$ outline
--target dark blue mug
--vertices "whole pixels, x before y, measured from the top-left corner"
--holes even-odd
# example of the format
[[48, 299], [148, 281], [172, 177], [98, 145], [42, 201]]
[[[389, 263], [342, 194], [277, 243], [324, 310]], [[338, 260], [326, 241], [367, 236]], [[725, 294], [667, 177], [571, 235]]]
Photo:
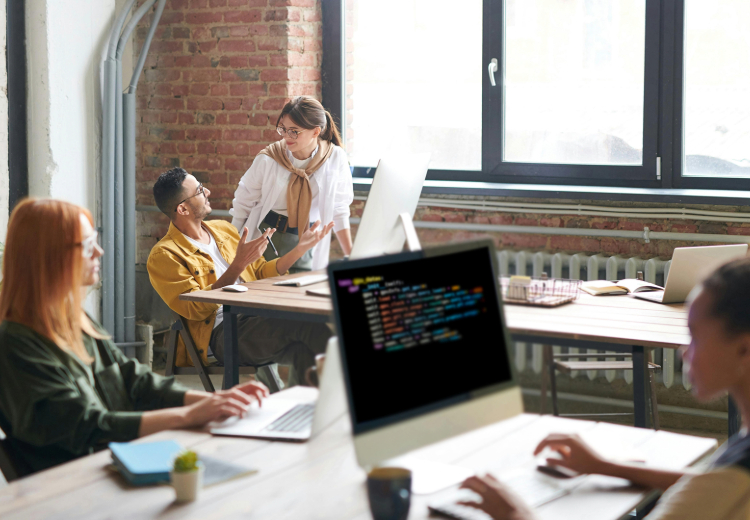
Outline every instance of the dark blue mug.
[[412, 477], [410, 469], [392, 467], [374, 468], [368, 475], [367, 480], [368, 496], [371, 510], [374, 520], [407, 520], [410, 506]]

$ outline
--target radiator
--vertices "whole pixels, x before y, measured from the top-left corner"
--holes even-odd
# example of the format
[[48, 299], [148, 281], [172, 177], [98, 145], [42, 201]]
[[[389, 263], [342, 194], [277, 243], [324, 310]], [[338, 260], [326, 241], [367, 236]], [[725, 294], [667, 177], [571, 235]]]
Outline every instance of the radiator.
[[[637, 271], [643, 271], [645, 280], [663, 286], [671, 265], [671, 260], [665, 261], [657, 258], [643, 259], [638, 257], [610, 256], [595, 254], [575, 253], [571, 254], [561, 253], [551, 254], [543, 252], [500, 250], [497, 254], [501, 276], [520, 275], [541, 276], [545, 271], [551, 278], [564, 278], [588, 280], [614, 280], [624, 278], [635, 278]], [[682, 360], [679, 352], [673, 349], [652, 349], [652, 361], [661, 365], [662, 369], [658, 382], [668, 388], [674, 386], [676, 377], [686, 390], [690, 390], [690, 384], [682, 368]], [[536, 373], [541, 373], [543, 366], [543, 347], [540, 343], [530, 345], [517, 341], [514, 345], [514, 355], [515, 365], [518, 371], [532, 370]], [[604, 375], [610, 383], [618, 378], [624, 378], [627, 383], [632, 383], [632, 371], [605, 371]], [[595, 371], [588, 371], [584, 374], [575, 372], [571, 373], [571, 377], [587, 377], [592, 380], [600, 375]], [[563, 347], [553, 346], [553, 352], [558, 353], [563, 352]], [[580, 349], [568, 348], [568, 353], [578, 353]]]

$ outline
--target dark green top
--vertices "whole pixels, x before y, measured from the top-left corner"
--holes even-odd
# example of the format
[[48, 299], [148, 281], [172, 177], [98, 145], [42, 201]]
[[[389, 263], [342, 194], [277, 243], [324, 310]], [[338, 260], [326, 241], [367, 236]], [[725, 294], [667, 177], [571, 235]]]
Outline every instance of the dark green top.
[[109, 340], [96, 340], [84, 334], [84, 346], [95, 361], [89, 365], [59, 348], [51, 341], [25, 326], [14, 322], [5, 321], [0, 324], [0, 426], [7, 436], [5, 444], [20, 475], [26, 475], [76, 458], [106, 447], [109, 442], [124, 442], [137, 438], [143, 411], [182, 406], [186, 389], [170, 378], [157, 375], [136, 360], [128, 358]]

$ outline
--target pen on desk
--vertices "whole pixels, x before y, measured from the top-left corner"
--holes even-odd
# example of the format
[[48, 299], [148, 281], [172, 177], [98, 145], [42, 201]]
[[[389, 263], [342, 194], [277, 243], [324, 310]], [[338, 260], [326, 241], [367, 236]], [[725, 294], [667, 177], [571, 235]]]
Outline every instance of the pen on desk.
[[[279, 256], [279, 254], [273, 243], [270, 238], [270, 236], [268, 236], [266, 237], [273, 250], [277, 257]], [[265, 231], [259, 229], [262, 233]]]

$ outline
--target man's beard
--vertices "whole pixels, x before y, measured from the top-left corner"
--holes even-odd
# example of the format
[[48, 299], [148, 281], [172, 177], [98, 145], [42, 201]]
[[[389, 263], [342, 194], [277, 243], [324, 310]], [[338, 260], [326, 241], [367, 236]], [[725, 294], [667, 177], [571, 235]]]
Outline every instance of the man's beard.
[[192, 208], [196, 220], [201, 221], [205, 219], [205, 217], [211, 213], [211, 208], [205, 202], [201, 206]]

